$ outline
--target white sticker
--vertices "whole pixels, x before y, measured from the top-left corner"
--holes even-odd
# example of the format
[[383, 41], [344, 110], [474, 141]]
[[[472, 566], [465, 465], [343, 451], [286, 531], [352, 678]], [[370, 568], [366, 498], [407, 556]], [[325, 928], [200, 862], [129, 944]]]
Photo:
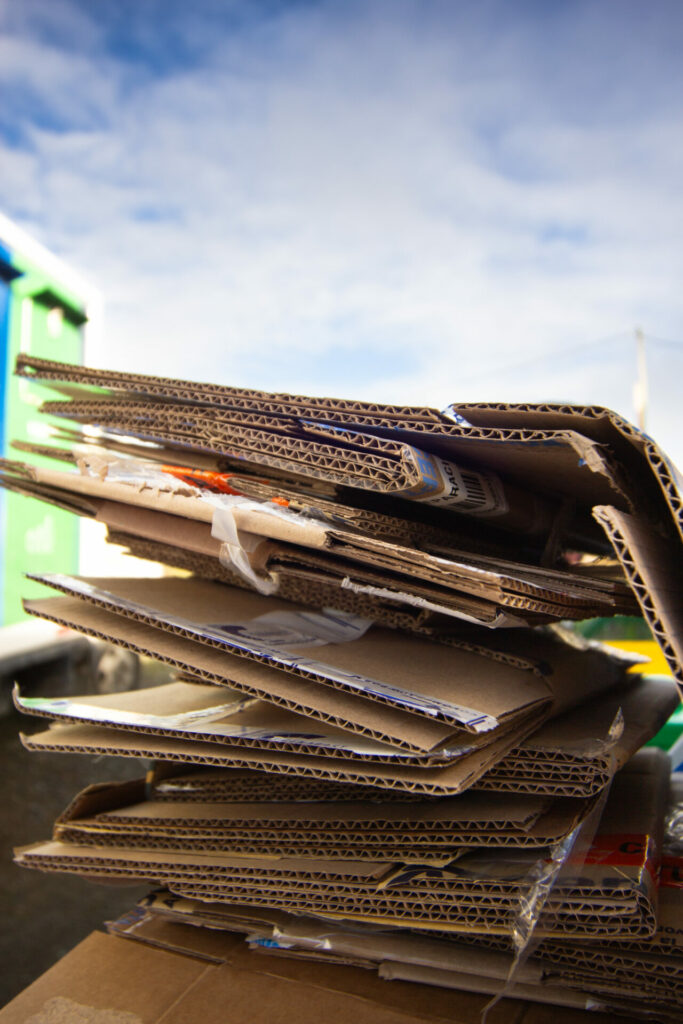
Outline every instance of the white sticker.
[[400, 496], [444, 508], [452, 509], [470, 515], [493, 517], [505, 514], [509, 509], [502, 482], [496, 474], [489, 472], [482, 472], [463, 467], [432, 454], [407, 446], [405, 450], [407, 458], [415, 465], [420, 474], [421, 482], [408, 491], [402, 492]]
[[372, 621], [344, 611], [326, 610], [323, 614], [312, 612], [271, 612], [252, 619], [245, 624], [236, 625], [208, 624], [205, 628], [218, 631], [233, 639], [237, 636], [256, 645], [276, 647], [282, 652], [296, 648], [348, 642], [358, 639], [365, 633]]

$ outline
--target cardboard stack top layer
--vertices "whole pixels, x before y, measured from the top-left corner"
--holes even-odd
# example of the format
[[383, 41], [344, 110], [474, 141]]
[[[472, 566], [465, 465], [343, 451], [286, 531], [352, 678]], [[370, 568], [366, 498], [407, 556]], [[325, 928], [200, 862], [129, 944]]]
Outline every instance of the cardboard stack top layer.
[[[678, 681], [683, 682], [681, 626], [683, 508], [676, 472], [653, 442], [609, 411], [595, 407], [474, 405], [450, 408], [446, 415], [427, 409], [278, 395], [59, 364], [21, 355], [16, 368], [21, 375], [51, 383], [79, 397], [47, 404], [47, 411], [105, 430], [104, 436], [152, 441], [163, 466], [170, 452], [184, 453], [191, 466], [193, 455], [211, 456], [219, 472], [229, 477], [231, 468], [252, 477], [265, 471], [296, 494], [295, 507], [315, 505], [315, 493], [343, 505], [439, 527], [461, 538], [455, 548], [506, 548], [501, 535], [514, 536], [514, 551], [536, 556], [536, 567], [554, 568], [568, 552], [612, 550]], [[234, 511], [220, 516], [217, 529], [234, 564], [258, 576], [264, 572], [263, 562], [251, 563], [252, 543], [242, 544]], [[460, 611], [477, 622], [500, 623], [501, 610], [475, 604]], [[352, 586], [383, 592], [393, 588], [344, 576]], [[224, 480], [212, 487], [240, 491]], [[558, 614], [551, 600], [542, 614]], [[269, 537], [243, 527], [249, 537]], [[144, 447], [145, 459], [152, 457], [150, 444]], [[404, 582], [393, 580], [396, 595]]]
[[[154, 659], [174, 670], [170, 683], [129, 692], [43, 697], [15, 690], [15, 706], [44, 725], [21, 738], [29, 750], [112, 754], [154, 761], [146, 780], [86, 788], [57, 820], [52, 840], [16, 851], [19, 864], [46, 872], [73, 872], [98, 881], [156, 883], [166, 888], [113, 932], [226, 965], [236, 945], [187, 924], [249, 933], [249, 958], [305, 956], [313, 971], [328, 972], [330, 962], [375, 967], [381, 976], [464, 991], [497, 992], [513, 967], [510, 995], [565, 1006], [622, 1005], [626, 975], [638, 1010], [650, 998], [668, 1013], [671, 987], [650, 951], [661, 948], [662, 923], [675, 901], [668, 892], [658, 901], [658, 879], [668, 877], [661, 844], [671, 768], [664, 754], [641, 751], [680, 702], [674, 678], [634, 674], [639, 659], [582, 639], [570, 620], [641, 613], [657, 638], [678, 683], [683, 685], [683, 518], [676, 474], [654, 443], [607, 410], [549, 406], [453, 406], [448, 411], [282, 395], [72, 366], [20, 355], [17, 372], [58, 392], [42, 408], [58, 420], [45, 444], [19, 440], [17, 448], [38, 462], [1, 461], [0, 485], [106, 524], [110, 541], [184, 571], [160, 578], [94, 578], [26, 570], [47, 595], [24, 602], [28, 612]], [[533, 937], [543, 937], [543, 953], [528, 959]], [[618, 964], [611, 944], [631, 949]], [[595, 939], [610, 941], [594, 960]]]

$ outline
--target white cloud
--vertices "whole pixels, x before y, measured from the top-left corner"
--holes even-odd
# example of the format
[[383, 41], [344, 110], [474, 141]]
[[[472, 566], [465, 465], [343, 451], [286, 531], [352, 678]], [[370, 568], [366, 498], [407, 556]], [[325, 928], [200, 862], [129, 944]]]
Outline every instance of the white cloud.
[[[605, 5], [571, 3], [554, 17], [511, 16], [506, 5], [383, 4], [296, 6], [227, 30], [217, 17], [201, 19], [167, 5], [171, 30], [185, 32], [193, 57], [156, 71], [107, 45], [107, 29], [77, 4], [60, 4], [70, 19], [70, 44], [27, 19], [9, 24], [0, 53], [0, 78], [24, 90], [21, 131], [1, 149], [3, 209], [100, 285], [106, 297], [106, 346], [88, 355], [96, 363], [286, 390], [302, 389], [435, 404], [463, 398], [556, 397], [613, 402], [632, 415], [623, 355], [612, 368], [584, 358], [555, 377], [541, 361], [519, 374], [499, 372], [510, 364], [642, 325], [654, 335], [683, 338], [680, 277], [683, 204], [678, 184], [683, 150], [674, 58], [665, 45], [677, 26], [655, 24], [636, 6], [616, 23]], [[139, 14], [133, 27], [138, 43], [149, 29]], [[662, 14], [675, 19], [677, 7], [659, 4]], [[664, 428], [673, 434], [675, 403]], [[48, 3], [28, 5], [45, 14]]]

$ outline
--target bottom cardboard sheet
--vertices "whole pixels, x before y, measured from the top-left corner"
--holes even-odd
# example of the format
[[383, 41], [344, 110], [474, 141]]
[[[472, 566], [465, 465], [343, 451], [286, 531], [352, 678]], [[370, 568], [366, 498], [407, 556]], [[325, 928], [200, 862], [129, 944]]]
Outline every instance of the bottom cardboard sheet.
[[[369, 971], [347, 965], [323, 965], [252, 954], [239, 944], [224, 963], [216, 964], [162, 949], [126, 942], [115, 936], [93, 933], [0, 1012], [0, 1024], [44, 1024], [86, 1022], [90, 1024], [178, 1024], [199, 1021], [205, 1024], [380, 1024], [478, 1024], [489, 997], [399, 981], [389, 985]], [[487, 1016], [488, 1024], [548, 1024], [549, 1007], [505, 999]], [[584, 1024], [585, 1011], [555, 1007], [552, 1011], [553, 1024]], [[591, 1013], [592, 1024], [612, 1024], [613, 1014]]]

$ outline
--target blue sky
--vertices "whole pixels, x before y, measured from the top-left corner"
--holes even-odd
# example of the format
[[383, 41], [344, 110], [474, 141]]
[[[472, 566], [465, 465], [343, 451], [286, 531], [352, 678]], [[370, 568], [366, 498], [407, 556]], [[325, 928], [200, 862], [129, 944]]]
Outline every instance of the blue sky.
[[672, 449], [680, 432], [675, 384], [683, 367], [683, 347], [654, 340], [683, 341], [683, 259], [682, 4], [665, 0], [542, 0], [303, 2], [237, 2], [158, 0], [0, 0], [0, 209], [91, 279], [105, 293], [105, 340], [89, 353], [90, 362], [268, 388], [443, 405], [456, 400], [570, 400], [614, 405], [633, 418], [634, 327], [641, 324], [650, 340], [651, 431]]

